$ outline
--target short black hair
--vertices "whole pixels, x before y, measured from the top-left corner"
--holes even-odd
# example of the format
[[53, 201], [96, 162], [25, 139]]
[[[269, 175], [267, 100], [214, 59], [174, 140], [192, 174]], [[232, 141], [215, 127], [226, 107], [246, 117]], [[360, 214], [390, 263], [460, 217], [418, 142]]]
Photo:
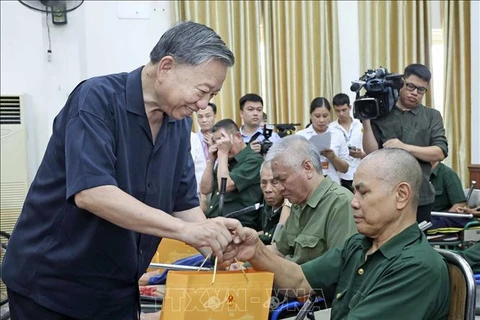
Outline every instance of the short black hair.
[[262, 97], [257, 94], [253, 93], [248, 93], [241, 97], [239, 101], [240, 109], [241, 110], [243, 111], [244, 104], [248, 101], [255, 102], [260, 102], [262, 105], [263, 107], [263, 101]]
[[329, 102], [326, 98], [322, 97], [318, 97], [314, 99], [313, 99], [310, 106], [310, 114], [311, 114], [318, 108], [324, 107], [329, 111], [331, 111], [331, 107]]
[[406, 67], [404, 71], [404, 78], [408, 78], [412, 74], [429, 83], [431, 79], [431, 73], [430, 71], [425, 65], [416, 63], [418, 64], [411, 64]]
[[217, 113], [217, 107], [214, 103], [210, 102], [209, 101], [208, 106], [209, 106], [211, 107], [214, 114], [216, 115]]
[[212, 127], [211, 131], [212, 133], [218, 131], [219, 129], [223, 129], [228, 132], [232, 134], [234, 134], [239, 131], [239, 129], [236, 123], [231, 119], [223, 119], [219, 121]]
[[347, 104], [349, 107], [350, 105], [350, 100], [348, 95], [344, 93], [337, 93], [333, 98], [332, 102], [334, 106], [341, 106]]

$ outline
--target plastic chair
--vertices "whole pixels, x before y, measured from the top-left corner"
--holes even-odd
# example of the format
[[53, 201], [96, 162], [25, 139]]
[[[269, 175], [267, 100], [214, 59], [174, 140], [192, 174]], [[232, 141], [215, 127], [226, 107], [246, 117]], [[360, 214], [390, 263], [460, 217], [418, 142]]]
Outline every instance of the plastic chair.
[[474, 277], [472, 270], [466, 261], [459, 255], [450, 251], [440, 249], [436, 249], [444, 258], [448, 264], [450, 279], [450, 310], [447, 320], [475, 320], [475, 305], [476, 293]]

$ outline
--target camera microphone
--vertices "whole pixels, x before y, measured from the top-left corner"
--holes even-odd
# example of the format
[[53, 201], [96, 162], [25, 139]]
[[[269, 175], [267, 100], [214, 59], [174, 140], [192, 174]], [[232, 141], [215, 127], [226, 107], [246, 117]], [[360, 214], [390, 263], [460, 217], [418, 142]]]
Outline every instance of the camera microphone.
[[351, 84], [350, 89], [352, 92], [356, 92], [364, 85], [358, 82], [352, 82], [352, 86]]

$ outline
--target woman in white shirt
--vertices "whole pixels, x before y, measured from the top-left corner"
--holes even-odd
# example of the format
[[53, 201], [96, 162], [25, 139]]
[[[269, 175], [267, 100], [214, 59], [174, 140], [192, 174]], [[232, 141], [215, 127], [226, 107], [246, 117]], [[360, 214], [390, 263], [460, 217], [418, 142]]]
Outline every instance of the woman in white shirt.
[[325, 149], [320, 152], [323, 170], [323, 174], [329, 176], [334, 181], [340, 184], [340, 180], [339, 173], [346, 173], [348, 170], [348, 164], [347, 160], [349, 154], [347, 145], [340, 131], [338, 130], [330, 130], [328, 126], [331, 120], [331, 106], [327, 99], [323, 97], [317, 97], [311, 102], [310, 109], [310, 118], [311, 124], [306, 129], [298, 131], [297, 133], [309, 139], [318, 134], [323, 134], [328, 131], [331, 135], [330, 149]]

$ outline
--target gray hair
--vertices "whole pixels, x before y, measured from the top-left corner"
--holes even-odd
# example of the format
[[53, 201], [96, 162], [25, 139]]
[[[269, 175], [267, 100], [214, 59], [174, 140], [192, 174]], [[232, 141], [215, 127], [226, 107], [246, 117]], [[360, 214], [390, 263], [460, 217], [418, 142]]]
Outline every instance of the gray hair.
[[184, 21], [178, 23], [166, 31], [152, 50], [150, 54], [150, 59], [153, 64], [157, 63], [164, 57], [168, 55], [172, 56], [177, 61], [182, 64], [187, 64], [195, 66], [203, 63], [207, 61], [216, 60], [223, 62], [226, 66], [230, 67], [234, 65], [235, 60], [234, 55], [228, 48], [224, 42], [214, 30], [204, 25], [190, 21]]
[[271, 161], [268, 161], [266, 160], [261, 164], [259, 172], [263, 172], [262, 171], [264, 168], [267, 169], [271, 170]]
[[267, 153], [266, 156], [265, 161], [279, 161], [285, 165], [291, 167], [300, 167], [305, 160], [310, 160], [318, 173], [323, 175], [323, 173], [320, 155], [318, 148], [310, 141], [300, 135], [290, 135], [285, 137], [274, 143]]
[[397, 148], [382, 148], [370, 154], [362, 160], [357, 170], [357, 171], [363, 166], [368, 165], [375, 168], [374, 173], [375, 178], [384, 182], [392, 189], [400, 182], [405, 182], [409, 184], [411, 188], [412, 197], [412, 205], [416, 207], [419, 204], [420, 192], [423, 180], [423, 174], [417, 159], [407, 151]]

